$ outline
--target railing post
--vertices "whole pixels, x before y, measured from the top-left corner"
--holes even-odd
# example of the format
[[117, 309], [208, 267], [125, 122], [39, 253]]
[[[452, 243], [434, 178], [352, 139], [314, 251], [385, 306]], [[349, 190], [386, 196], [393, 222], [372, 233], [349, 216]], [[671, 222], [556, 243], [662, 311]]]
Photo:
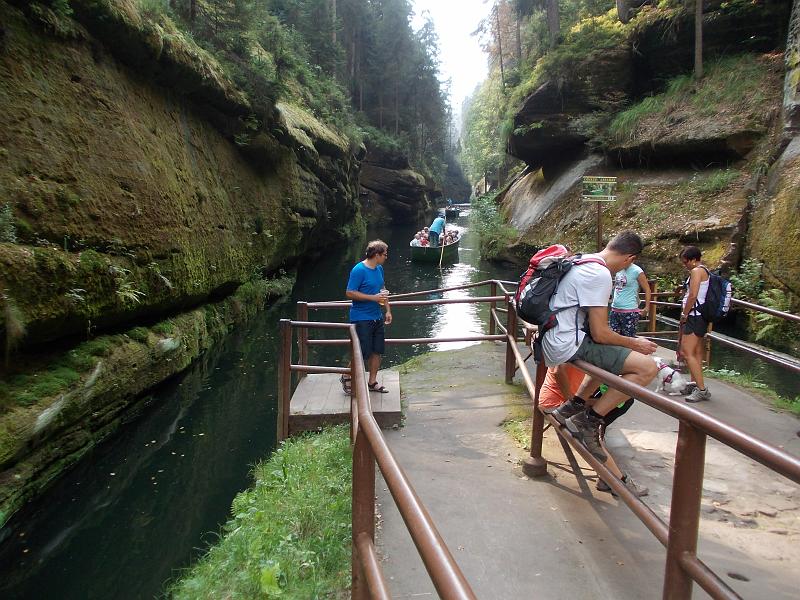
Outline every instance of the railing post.
[[[651, 301], [649, 316], [648, 331], [652, 332], [656, 332], [656, 325], [657, 321], [656, 317], [657, 313], [658, 305], [654, 304]], [[651, 286], [651, 297], [652, 301], [658, 301], [658, 297], [656, 295], [658, 288], [658, 284], [657, 280], [653, 280]]]
[[547, 462], [542, 456], [543, 435], [544, 427], [544, 416], [539, 409], [539, 394], [545, 378], [547, 368], [543, 362], [537, 364], [535, 386], [535, 392], [533, 401], [532, 418], [532, 432], [530, 450], [530, 456], [524, 459], [522, 467], [523, 472], [530, 477], [539, 477], [547, 475]]
[[517, 320], [517, 316], [512, 302], [506, 297], [506, 304], [508, 309], [507, 316], [507, 332], [508, 336], [507, 341], [505, 375], [505, 380], [506, 384], [512, 384], [516, 368], [516, 359], [513, 351], [510, 345], [512, 343], [516, 344]]
[[[307, 342], [309, 338], [309, 331], [305, 328], [301, 328], [298, 332], [297, 340], [298, 344], [298, 364], [303, 365], [308, 365], [308, 346]], [[297, 304], [297, 321], [308, 321], [308, 303], [300, 300]], [[298, 375], [298, 380], [305, 377], [307, 373], [299, 372]]]
[[[494, 335], [496, 330], [496, 326], [494, 316], [496, 313], [496, 309], [497, 305], [494, 301], [490, 303], [489, 335]], [[493, 280], [490, 285], [490, 295], [494, 297], [497, 295], [497, 283]]]
[[[711, 339], [709, 335], [705, 336], [705, 350], [704, 359], [706, 366], [710, 367], [711, 351]], [[707, 333], [711, 333], [713, 330], [713, 323], [709, 323]]]
[[685, 600], [692, 597], [693, 580], [680, 564], [680, 557], [686, 553], [696, 554], [705, 459], [706, 434], [690, 425], [680, 421], [675, 458], [672, 498], [671, 504], [663, 596], [663, 600]]
[[278, 380], [278, 399], [276, 433], [278, 442], [288, 438], [288, 428], [291, 397], [291, 371], [292, 347], [292, 333], [290, 320], [286, 319], [281, 319], [279, 328], [281, 341], [280, 350]]
[[368, 600], [369, 592], [360, 565], [356, 543], [357, 537], [365, 532], [374, 543], [375, 501], [375, 457], [364, 433], [361, 429], [355, 433], [355, 445], [353, 450], [352, 499], [352, 521], [351, 596], [352, 600]]

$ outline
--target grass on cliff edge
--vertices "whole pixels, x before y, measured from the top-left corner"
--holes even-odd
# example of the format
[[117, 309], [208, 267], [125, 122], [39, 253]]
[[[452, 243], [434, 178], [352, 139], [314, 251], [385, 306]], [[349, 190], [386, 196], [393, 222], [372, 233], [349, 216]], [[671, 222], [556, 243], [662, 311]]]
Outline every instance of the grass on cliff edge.
[[351, 547], [351, 454], [347, 424], [286, 441], [268, 460], [254, 468], [255, 486], [237, 495], [232, 504], [232, 517], [224, 527], [222, 539], [205, 556], [168, 589], [168, 596], [179, 599], [236, 599], [275, 598], [304, 600], [311, 598], [349, 598]]
[[638, 103], [617, 114], [609, 126], [609, 135], [615, 142], [624, 143], [634, 140], [637, 136], [652, 133], [652, 122], [648, 121], [645, 132], [639, 129], [647, 118], [658, 119], [660, 125], [667, 130], [673, 126], [670, 120], [678, 110], [684, 108], [701, 117], [708, 117], [732, 113], [746, 116], [751, 120], [757, 120], [763, 113], [763, 106], [769, 99], [768, 86], [764, 83], [768, 75], [769, 61], [750, 54], [746, 54], [709, 61], [705, 76], [699, 83], [695, 82], [691, 74], [685, 74], [672, 79], [663, 93], [645, 98]]

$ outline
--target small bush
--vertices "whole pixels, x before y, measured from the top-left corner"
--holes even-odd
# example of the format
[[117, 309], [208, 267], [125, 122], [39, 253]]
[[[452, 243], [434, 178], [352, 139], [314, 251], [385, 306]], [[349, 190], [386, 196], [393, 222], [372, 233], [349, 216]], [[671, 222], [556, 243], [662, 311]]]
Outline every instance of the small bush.
[[757, 301], [763, 289], [763, 281], [762, 277], [763, 263], [757, 259], [749, 258], [743, 262], [738, 272], [730, 277], [730, 280], [734, 289], [734, 294], [737, 298], [748, 301], [753, 302]]
[[490, 259], [497, 258], [501, 252], [515, 241], [519, 237], [519, 233], [505, 222], [496, 201], [496, 194], [489, 194], [474, 199], [471, 206], [470, 222], [473, 229], [478, 233], [482, 258]]
[[739, 177], [740, 173], [737, 169], [723, 169], [717, 171], [708, 177], [700, 181], [696, 184], [696, 188], [702, 195], [712, 195], [720, 192], [727, 188], [733, 181]]
[[174, 322], [171, 320], [166, 320], [159, 323], [152, 327], [152, 331], [157, 334], [162, 335], [170, 335], [174, 332], [175, 328]]
[[11, 243], [16, 243], [17, 240], [14, 214], [12, 208], [9, 204], [3, 204], [0, 208], [0, 242]]
[[133, 340], [139, 342], [143, 344], [147, 344], [149, 337], [149, 330], [144, 327], [136, 327], [127, 331], [126, 335]]

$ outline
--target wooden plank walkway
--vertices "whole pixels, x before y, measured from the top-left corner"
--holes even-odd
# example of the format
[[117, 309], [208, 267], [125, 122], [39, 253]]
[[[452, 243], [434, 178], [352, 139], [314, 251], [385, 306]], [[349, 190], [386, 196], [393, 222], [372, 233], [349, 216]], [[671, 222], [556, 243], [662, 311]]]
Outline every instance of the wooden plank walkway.
[[[344, 394], [337, 374], [310, 374], [301, 380], [291, 399], [289, 423], [290, 434], [317, 429], [325, 425], [345, 423], [350, 422], [350, 396]], [[388, 394], [369, 393], [373, 413], [380, 427], [387, 428], [401, 425], [401, 410], [399, 372], [391, 370], [381, 370], [378, 374], [377, 381], [389, 390]]]

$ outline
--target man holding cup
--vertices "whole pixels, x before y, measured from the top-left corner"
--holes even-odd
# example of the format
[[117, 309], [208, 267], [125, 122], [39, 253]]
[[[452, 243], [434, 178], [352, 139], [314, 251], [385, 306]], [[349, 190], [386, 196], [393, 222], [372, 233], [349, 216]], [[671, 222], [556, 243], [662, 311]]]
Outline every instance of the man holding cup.
[[[345, 296], [352, 301], [350, 312], [350, 322], [355, 325], [363, 357], [369, 373], [368, 386], [370, 391], [378, 393], [388, 393], [388, 389], [377, 383], [377, 373], [385, 350], [384, 333], [384, 326], [392, 323], [392, 315], [388, 299], [388, 291], [384, 286], [383, 265], [388, 257], [388, 245], [380, 240], [373, 240], [367, 245], [365, 259], [354, 266], [350, 273]], [[351, 394], [351, 382], [349, 377], [342, 375], [341, 382], [345, 393]]]

